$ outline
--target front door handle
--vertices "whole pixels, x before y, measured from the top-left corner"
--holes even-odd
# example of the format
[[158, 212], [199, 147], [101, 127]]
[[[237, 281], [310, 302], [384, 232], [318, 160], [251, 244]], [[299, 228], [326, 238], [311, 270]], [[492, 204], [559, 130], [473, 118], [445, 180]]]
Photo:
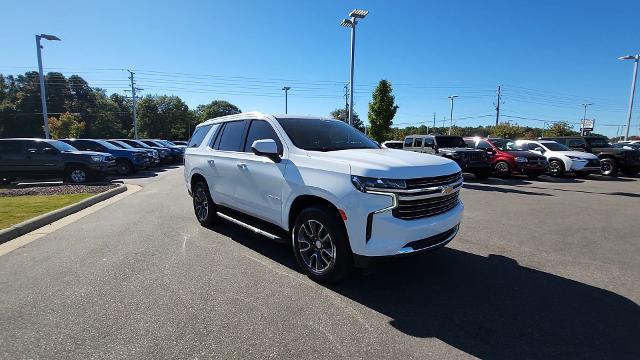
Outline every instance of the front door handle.
[[242, 163], [237, 163], [237, 166], [242, 169], [246, 169], [247, 168], [247, 164], [245, 163], [240, 162]]

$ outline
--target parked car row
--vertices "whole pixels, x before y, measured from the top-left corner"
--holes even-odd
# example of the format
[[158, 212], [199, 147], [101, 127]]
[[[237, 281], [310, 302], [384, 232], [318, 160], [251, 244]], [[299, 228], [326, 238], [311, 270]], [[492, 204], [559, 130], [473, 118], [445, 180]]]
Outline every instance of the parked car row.
[[31, 138], [12, 138], [8, 139], [0, 139], [0, 183], [9, 183], [18, 179], [62, 178], [65, 182], [82, 183], [96, 179], [100, 179], [110, 174], [128, 175], [140, 170], [156, 167], [160, 164], [181, 163], [183, 159], [184, 146], [176, 145], [166, 140], [154, 139], [133, 140], [129, 139], [69, 139], [51, 140]]
[[[640, 149], [636, 149], [632, 143], [621, 146], [614, 146], [608, 143], [605, 138], [592, 136], [550, 137], [544, 137], [537, 140], [517, 140], [498, 138], [465, 137], [440, 135], [412, 135], [405, 138], [401, 148], [406, 150], [442, 156], [456, 161], [463, 171], [475, 174], [477, 178], [484, 179], [492, 173], [499, 177], [505, 178], [515, 174], [521, 174], [534, 178], [546, 173], [556, 177], [571, 173], [581, 177], [598, 173], [609, 176], [614, 176], [620, 171], [626, 175], [632, 176], [640, 173]], [[397, 142], [385, 142], [382, 147], [399, 148]]]

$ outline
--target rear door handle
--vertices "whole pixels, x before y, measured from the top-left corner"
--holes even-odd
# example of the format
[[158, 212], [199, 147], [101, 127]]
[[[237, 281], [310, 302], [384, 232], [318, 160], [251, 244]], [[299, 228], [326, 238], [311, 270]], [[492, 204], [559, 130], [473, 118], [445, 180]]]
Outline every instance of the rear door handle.
[[237, 166], [242, 169], [246, 169], [247, 168], [247, 164], [245, 163], [240, 162], [242, 163], [237, 163]]

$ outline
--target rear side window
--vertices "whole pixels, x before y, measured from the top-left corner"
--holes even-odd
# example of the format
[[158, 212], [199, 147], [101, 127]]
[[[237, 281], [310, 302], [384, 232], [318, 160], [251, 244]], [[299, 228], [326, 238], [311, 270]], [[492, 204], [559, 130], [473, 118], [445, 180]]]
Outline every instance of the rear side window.
[[409, 138], [405, 138], [404, 145], [406, 147], [411, 147], [413, 143], [413, 138], [407, 137]]
[[0, 141], [0, 154], [20, 154], [22, 151], [21, 142], [17, 140], [8, 140], [6, 141]]
[[252, 152], [251, 147], [254, 141], [258, 140], [267, 139], [271, 139], [275, 141], [278, 147], [278, 151], [280, 154], [282, 150], [282, 146], [280, 141], [274, 130], [269, 123], [263, 120], [253, 120], [250, 125], [245, 144], [244, 151], [247, 152]]
[[414, 147], [416, 147], [421, 148], [422, 146], [422, 138], [416, 138], [414, 142]]
[[583, 143], [584, 142], [580, 139], [570, 139], [568, 142], [568, 146], [571, 147], [580, 147]]
[[225, 123], [224, 128], [219, 136], [220, 139], [216, 141], [218, 150], [227, 151], [242, 151], [242, 138], [244, 131], [245, 125], [245, 121], [233, 121]]
[[210, 124], [199, 127], [197, 127], [194, 132], [188, 144], [189, 149], [190, 148], [196, 148], [200, 145], [207, 134], [213, 125], [214, 124]]

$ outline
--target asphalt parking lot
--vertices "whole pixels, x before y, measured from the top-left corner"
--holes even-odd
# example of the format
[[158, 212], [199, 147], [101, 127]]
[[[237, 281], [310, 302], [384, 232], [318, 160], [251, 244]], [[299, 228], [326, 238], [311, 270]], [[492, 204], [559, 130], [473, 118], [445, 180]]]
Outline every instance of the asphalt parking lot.
[[462, 196], [466, 209], [460, 234], [449, 246], [434, 253], [380, 265], [371, 272], [332, 286], [320, 286], [298, 272], [291, 250], [229, 223], [209, 229], [197, 225], [182, 179], [182, 168], [174, 167], [152, 176], [123, 181], [142, 186], [142, 190], [14, 251], [0, 257], [0, 358], [376, 358], [562, 358], [635, 358], [640, 352], [640, 227], [640, 178], [588, 178], [480, 180], [467, 179]]

